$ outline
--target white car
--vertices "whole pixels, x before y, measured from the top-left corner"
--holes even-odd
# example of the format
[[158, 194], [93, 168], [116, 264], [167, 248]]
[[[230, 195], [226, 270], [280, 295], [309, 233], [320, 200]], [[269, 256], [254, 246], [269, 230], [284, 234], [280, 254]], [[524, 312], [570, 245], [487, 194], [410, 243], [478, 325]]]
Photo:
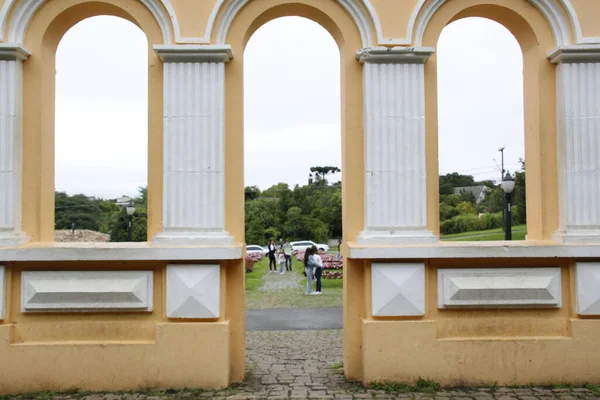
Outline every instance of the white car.
[[247, 254], [258, 253], [265, 255], [268, 251], [268, 250], [258, 245], [247, 245], [246, 248], [246, 252]]
[[314, 245], [320, 251], [326, 252], [329, 251], [329, 246], [325, 244], [318, 244], [312, 241], [297, 241], [295, 242], [291, 242], [292, 250], [295, 251], [304, 251]]

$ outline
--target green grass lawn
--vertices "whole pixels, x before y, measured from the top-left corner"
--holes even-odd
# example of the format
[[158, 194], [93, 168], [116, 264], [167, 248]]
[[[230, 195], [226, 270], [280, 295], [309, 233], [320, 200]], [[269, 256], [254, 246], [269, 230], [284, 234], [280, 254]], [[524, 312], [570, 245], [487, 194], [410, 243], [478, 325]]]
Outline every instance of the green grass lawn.
[[[501, 227], [496, 229], [494, 229], [479, 231], [465, 232], [457, 234], [441, 235], [441, 241], [495, 241], [504, 240], [504, 233]], [[524, 240], [527, 233], [527, 229], [526, 225], [518, 225], [512, 227], [512, 240]]]
[[[293, 277], [287, 276], [298, 283], [294, 289], [260, 290], [270, 278], [277, 279], [281, 277], [281, 275], [269, 274], [268, 257], [265, 257], [254, 265], [253, 272], [249, 272], [245, 274], [246, 284], [246, 309], [282, 308], [302, 308], [342, 306], [343, 300], [343, 279], [322, 279], [322, 294], [318, 295], [308, 296], [304, 294], [306, 290], [306, 277], [303, 276], [303, 266], [302, 262], [293, 259], [293, 270], [287, 274], [294, 274]], [[313, 290], [315, 289], [314, 282], [313, 284]]]
[[264, 277], [268, 272], [268, 257], [263, 257], [260, 261], [255, 264], [252, 272], [247, 272], [245, 275], [245, 288], [246, 292], [251, 291], [255, 291], [259, 289], [264, 283]]

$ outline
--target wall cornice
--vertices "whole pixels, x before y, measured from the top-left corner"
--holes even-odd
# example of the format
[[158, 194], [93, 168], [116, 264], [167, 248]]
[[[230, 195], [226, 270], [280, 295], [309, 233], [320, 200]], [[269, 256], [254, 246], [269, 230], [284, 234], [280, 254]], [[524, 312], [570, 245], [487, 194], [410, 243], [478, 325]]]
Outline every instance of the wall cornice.
[[395, 47], [391, 48], [383, 47], [367, 47], [358, 51], [356, 57], [361, 64], [366, 62], [371, 63], [400, 63], [421, 64], [425, 63], [428, 59], [435, 51], [435, 49], [431, 47]]
[[7, 60], [12, 61], [16, 60], [20, 60], [24, 61], [32, 54], [28, 50], [21, 46], [17, 44], [9, 43], [0, 43], [0, 60]]
[[551, 63], [595, 63], [600, 62], [600, 44], [588, 44], [584, 45], [560, 46], [548, 54], [548, 58]]
[[152, 47], [156, 53], [163, 62], [229, 62], [233, 57], [231, 46], [227, 45], [156, 45]]

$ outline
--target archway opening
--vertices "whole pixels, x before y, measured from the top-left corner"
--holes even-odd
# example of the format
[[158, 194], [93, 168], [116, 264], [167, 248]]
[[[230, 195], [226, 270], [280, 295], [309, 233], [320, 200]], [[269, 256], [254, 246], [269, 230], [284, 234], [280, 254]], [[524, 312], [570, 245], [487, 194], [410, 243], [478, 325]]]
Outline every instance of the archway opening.
[[109, 16], [99, 16], [86, 19], [73, 26], [61, 39], [56, 54], [55, 159], [55, 241], [146, 241], [147, 223], [148, 88], [148, 45], [146, 36], [140, 28], [125, 19]]
[[[439, 203], [440, 232], [442, 240], [479, 241], [504, 240], [508, 229], [512, 240], [524, 240], [527, 233], [525, 171], [523, 84], [523, 53], [516, 39], [508, 29], [496, 22], [485, 18], [470, 17], [455, 21], [446, 26], [439, 37], [437, 51], [438, 104]], [[502, 188], [502, 180], [507, 178], [507, 173], [514, 181], [514, 191], [507, 195]], [[507, 227], [508, 203], [510, 203], [510, 223]]]
[[[337, 44], [327, 30], [309, 19], [298, 17], [283, 17], [268, 22], [255, 31], [247, 43], [244, 54], [244, 142], [246, 271], [247, 344], [254, 347], [252, 330], [314, 329], [318, 327], [335, 329], [335, 357], [341, 363], [342, 291], [342, 259], [337, 250], [342, 234], [340, 53]], [[324, 265], [318, 272], [320, 287], [315, 282], [308, 288], [303, 259], [305, 252], [314, 243], [317, 247]], [[312, 354], [304, 361], [291, 361], [287, 368], [309, 372]], [[255, 347], [250, 357], [261, 357], [262, 352]], [[319, 336], [319, 330], [305, 334]]]

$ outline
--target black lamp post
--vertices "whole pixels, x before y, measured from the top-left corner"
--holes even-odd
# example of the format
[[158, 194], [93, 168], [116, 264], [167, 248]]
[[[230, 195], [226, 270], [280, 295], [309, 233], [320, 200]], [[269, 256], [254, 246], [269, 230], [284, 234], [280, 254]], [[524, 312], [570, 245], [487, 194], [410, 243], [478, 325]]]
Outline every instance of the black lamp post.
[[505, 240], [512, 240], [511, 223], [511, 196], [514, 189], [515, 183], [515, 179], [510, 174], [508, 170], [502, 180], [501, 187], [505, 194], [505, 202], [506, 206], [505, 211]]
[[126, 208], [126, 210], [128, 217], [128, 241], [131, 242], [132, 240], [132, 217], [135, 211], [135, 208], [132, 200], [130, 200]]

